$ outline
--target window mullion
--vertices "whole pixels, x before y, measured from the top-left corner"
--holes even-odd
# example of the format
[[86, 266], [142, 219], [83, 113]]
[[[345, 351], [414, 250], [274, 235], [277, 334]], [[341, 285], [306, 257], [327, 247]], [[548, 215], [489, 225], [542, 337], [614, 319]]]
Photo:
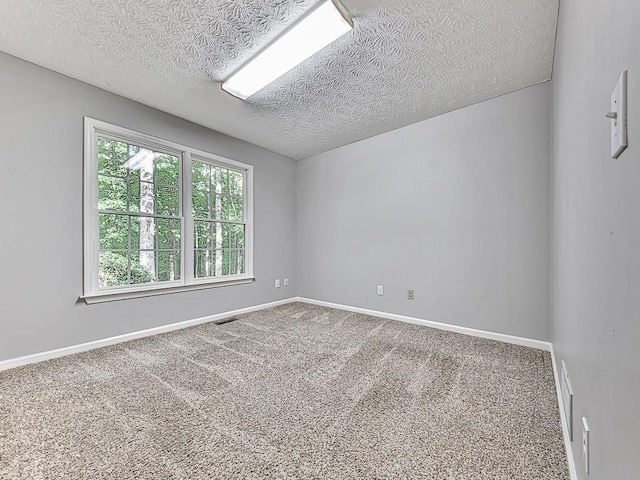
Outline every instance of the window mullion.
[[192, 160], [190, 152], [183, 152], [182, 159], [183, 164], [181, 169], [182, 179], [181, 186], [182, 190], [181, 195], [182, 204], [181, 212], [182, 220], [181, 225], [182, 229], [181, 236], [183, 240], [181, 245], [182, 267], [182, 277], [186, 284], [192, 283], [194, 276], [194, 226], [192, 200], [192, 190], [193, 186], [192, 173]]

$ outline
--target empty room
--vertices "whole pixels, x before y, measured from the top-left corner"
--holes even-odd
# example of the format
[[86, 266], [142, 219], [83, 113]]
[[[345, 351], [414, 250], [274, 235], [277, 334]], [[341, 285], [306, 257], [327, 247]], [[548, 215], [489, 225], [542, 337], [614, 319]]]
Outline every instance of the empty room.
[[0, 234], [0, 480], [397, 479], [452, 480], [640, 480], [640, 54], [640, 1], [612, 0], [6, 0], [0, 1], [0, 199], [4, 208]]

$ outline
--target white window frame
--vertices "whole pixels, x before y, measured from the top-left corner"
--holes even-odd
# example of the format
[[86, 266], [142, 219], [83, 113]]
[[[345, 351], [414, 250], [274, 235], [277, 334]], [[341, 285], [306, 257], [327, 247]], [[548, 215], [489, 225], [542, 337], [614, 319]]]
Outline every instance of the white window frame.
[[[83, 214], [84, 254], [84, 293], [82, 297], [86, 303], [93, 303], [230, 285], [249, 283], [254, 280], [253, 271], [253, 166], [186, 146], [87, 117], [84, 117], [84, 210]], [[179, 280], [104, 288], [99, 288], [99, 232], [97, 140], [100, 135], [177, 156], [180, 160], [179, 205], [179, 214], [181, 225], [181, 272]], [[192, 204], [192, 158], [224, 168], [244, 172], [245, 253], [245, 273], [240, 275], [230, 275], [215, 277], [194, 278], [194, 240]]]

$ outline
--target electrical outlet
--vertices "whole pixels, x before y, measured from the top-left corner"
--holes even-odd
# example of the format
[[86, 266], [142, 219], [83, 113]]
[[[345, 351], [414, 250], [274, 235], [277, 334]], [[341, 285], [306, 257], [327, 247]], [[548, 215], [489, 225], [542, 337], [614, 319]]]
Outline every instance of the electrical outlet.
[[378, 285], [377, 288], [377, 295], [378, 295], [382, 296], [384, 293], [384, 289], [383, 285]]
[[410, 289], [411, 290], [407, 290], [407, 299], [410, 300], [414, 300], [414, 290]]
[[275, 288], [280, 288], [280, 279], [276, 279], [275, 282]]
[[289, 285], [289, 280], [288, 278], [284, 278], [283, 283], [284, 287], [288, 287]]
[[582, 417], [583, 434], [582, 439], [583, 456], [584, 462], [585, 471], [588, 475], [590, 473], [589, 456], [590, 431], [589, 428], [586, 417]]

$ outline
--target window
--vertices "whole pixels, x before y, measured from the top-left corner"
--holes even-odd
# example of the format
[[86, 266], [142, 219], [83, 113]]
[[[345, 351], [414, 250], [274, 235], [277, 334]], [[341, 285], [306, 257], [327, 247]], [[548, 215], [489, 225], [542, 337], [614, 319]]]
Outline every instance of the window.
[[177, 290], [252, 280], [251, 166], [105, 123], [85, 118], [85, 222], [84, 226], [85, 298], [112, 296], [138, 296], [126, 294], [164, 289]]

